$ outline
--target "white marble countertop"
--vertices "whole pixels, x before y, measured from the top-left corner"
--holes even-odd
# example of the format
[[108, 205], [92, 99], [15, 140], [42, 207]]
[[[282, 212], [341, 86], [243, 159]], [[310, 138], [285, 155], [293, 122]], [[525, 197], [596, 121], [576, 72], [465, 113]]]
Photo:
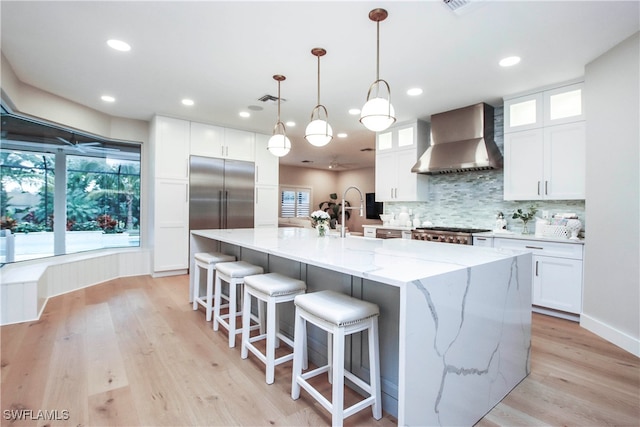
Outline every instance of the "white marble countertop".
[[396, 286], [402, 286], [414, 281], [500, 260], [506, 259], [518, 254], [517, 252], [465, 245], [453, 245], [406, 239], [370, 239], [359, 237], [351, 237], [341, 238], [337, 236], [317, 237], [316, 229], [292, 228], [267, 228], [263, 229], [239, 229], [193, 230], [191, 234], [263, 252], [312, 265]]
[[487, 237], [504, 238], [522, 240], [543, 241], [552, 242], [556, 242], [574, 244], [584, 244], [586, 240], [582, 239], [575, 240], [566, 238], [558, 238], [541, 236], [537, 236], [534, 234], [525, 234], [508, 231], [489, 231], [491, 232], [475, 233], [472, 235], [475, 237]]

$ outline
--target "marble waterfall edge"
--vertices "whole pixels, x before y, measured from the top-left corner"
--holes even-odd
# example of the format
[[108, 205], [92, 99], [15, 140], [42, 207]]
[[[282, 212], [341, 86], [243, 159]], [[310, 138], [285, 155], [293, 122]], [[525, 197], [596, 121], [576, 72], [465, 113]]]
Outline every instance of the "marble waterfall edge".
[[511, 391], [530, 371], [531, 313], [531, 257], [522, 255], [509, 259], [501, 260], [448, 274], [415, 281], [406, 288], [405, 311], [414, 315], [404, 325], [405, 350], [410, 357], [405, 357], [404, 371], [399, 374], [407, 383], [406, 388], [414, 391], [405, 401], [402, 409], [404, 425], [472, 425], [479, 420], [479, 414], [485, 414]]

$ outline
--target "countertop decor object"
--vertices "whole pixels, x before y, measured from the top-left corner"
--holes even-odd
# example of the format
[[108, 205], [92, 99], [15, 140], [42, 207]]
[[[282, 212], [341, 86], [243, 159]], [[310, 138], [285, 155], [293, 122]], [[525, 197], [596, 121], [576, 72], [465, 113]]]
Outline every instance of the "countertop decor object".
[[577, 240], [579, 239], [578, 235], [581, 229], [582, 225], [581, 221], [579, 219], [571, 218], [573, 219], [568, 219], [567, 222], [566, 226], [569, 230], [571, 234], [572, 235], [568, 238], [572, 240]]
[[317, 210], [312, 212], [310, 216], [313, 222], [313, 224], [317, 231], [319, 237], [324, 237], [329, 229], [329, 222], [331, 218], [329, 214], [325, 211], [321, 210]]
[[530, 205], [528, 209], [530, 209], [525, 213], [520, 207], [512, 214], [512, 219], [520, 219], [523, 223], [522, 234], [529, 234], [528, 226], [528, 222], [535, 217], [535, 215], [537, 212], [537, 207], [534, 205]]

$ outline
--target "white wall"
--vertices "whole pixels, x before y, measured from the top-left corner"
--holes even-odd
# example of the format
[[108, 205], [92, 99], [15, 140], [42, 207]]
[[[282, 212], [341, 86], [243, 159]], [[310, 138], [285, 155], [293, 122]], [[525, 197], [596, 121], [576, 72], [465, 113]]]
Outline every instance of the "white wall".
[[586, 214], [589, 219], [589, 224], [585, 248], [585, 271], [582, 326], [640, 357], [640, 275], [639, 269], [640, 251], [639, 247], [640, 201], [639, 195], [640, 181], [640, 121], [640, 32], [631, 37], [587, 65], [585, 71], [585, 91], [587, 122], [587, 151]]

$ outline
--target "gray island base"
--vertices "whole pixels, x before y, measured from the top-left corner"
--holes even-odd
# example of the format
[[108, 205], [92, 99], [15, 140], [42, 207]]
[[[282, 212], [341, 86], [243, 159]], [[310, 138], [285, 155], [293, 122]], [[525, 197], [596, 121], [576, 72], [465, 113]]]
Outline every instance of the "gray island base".
[[[330, 288], [380, 305], [380, 337], [383, 410], [398, 417], [398, 424], [404, 426], [456, 426], [473, 425], [507, 395], [530, 371], [532, 254], [488, 248], [400, 239], [373, 239], [358, 237], [318, 237], [314, 229], [292, 228], [196, 230], [191, 232], [190, 255], [203, 251], [221, 251], [263, 267], [267, 271], [278, 272], [307, 282], [308, 292]], [[368, 373], [366, 348], [365, 336], [355, 336], [347, 345], [347, 368], [364, 379]], [[309, 331], [309, 356], [311, 361], [326, 362], [326, 335]], [[293, 308], [280, 312], [281, 328], [291, 336], [293, 331]], [[202, 279], [199, 288], [205, 289]]]

